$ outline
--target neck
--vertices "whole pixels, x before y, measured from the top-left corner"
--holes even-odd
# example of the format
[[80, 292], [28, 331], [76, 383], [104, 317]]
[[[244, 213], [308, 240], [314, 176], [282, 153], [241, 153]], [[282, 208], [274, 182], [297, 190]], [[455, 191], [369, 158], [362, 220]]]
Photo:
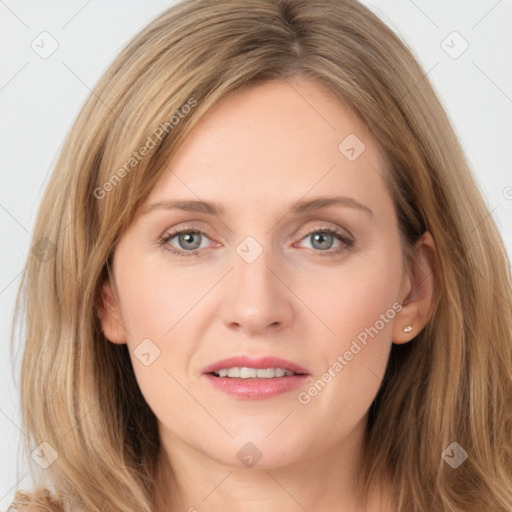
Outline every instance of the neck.
[[[325, 447], [324, 451], [313, 450], [314, 454], [308, 457], [298, 457], [292, 465], [284, 466], [277, 461], [264, 467], [241, 468], [224, 464], [184, 443], [165, 430], [161, 429], [162, 449], [156, 471], [156, 483], [155, 512], [200, 511], [223, 512], [229, 507], [251, 512], [287, 510], [301, 512], [325, 512], [335, 510], [342, 512], [361, 512], [363, 508], [357, 497], [357, 481], [364, 428], [363, 424], [335, 446]], [[389, 483], [376, 485], [369, 490], [367, 512], [382, 512], [395, 510], [390, 487]]]

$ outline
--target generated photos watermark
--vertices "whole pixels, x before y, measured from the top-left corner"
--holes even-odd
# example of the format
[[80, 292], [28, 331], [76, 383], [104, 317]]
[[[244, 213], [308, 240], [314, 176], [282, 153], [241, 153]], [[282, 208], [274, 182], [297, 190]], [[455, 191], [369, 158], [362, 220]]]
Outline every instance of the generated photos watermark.
[[101, 187], [96, 187], [93, 192], [96, 199], [101, 200], [120, 183], [122, 179], [130, 173], [144, 157], [151, 153], [151, 150], [157, 146], [157, 141], [161, 141], [177, 124], [191, 112], [192, 108], [197, 107], [197, 101], [193, 98], [191, 98], [179, 108], [175, 112], [168, 121], [161, 123], [158, 127], [154, 129], [152, 134], [148, 136], [144, 144], [138, 150], [133, 152], [131, 157], [119, 168], [112, 175]]

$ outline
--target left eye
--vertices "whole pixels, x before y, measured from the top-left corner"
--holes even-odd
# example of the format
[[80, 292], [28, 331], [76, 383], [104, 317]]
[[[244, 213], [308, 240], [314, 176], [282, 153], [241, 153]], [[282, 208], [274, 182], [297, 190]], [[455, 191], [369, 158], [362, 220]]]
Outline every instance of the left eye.
[[320, 231], [315, 231], [305, 236], [302, 240], [311, 240], [312, 248], [317, 249], [323, 251], [328, 250], [332, 248], [333, 244], [336, 240], [343, 241], [342, 237], [336, 232], [331, 230], [318, 230]]
[[[315, 229], [300, 240], [311, 240], [312, 249], [317, 249], [317, 254], [321, 256], [332, 256], [349, 249], [353, 246], [353, 240], [334, 229]], [[340, 243], [337, 248], [331, 249], [335, 240], [339, 241]]]

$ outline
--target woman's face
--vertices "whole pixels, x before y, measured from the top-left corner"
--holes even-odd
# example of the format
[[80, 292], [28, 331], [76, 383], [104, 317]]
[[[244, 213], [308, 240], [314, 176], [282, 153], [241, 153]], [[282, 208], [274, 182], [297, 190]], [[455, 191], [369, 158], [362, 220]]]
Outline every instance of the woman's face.
[[[383, 180], [384, 162], [373, 140], [351, 113], [311, 81], [273, 81], [248, 88], [223, 101], [196, 127], [172, 159], [145, 203], [145, 210], [119, 240], [114, 259], [114, 296], [108, 283], [104, 290], [110, 316], [102, 318], [106, 335], [114, 343], [127, 343], [140, 390], [158, 419], [162, 441], [168, 452], [182, 445], [230, 466], [282, 467], [350, 443], [362, 433], [369, 408], [381, 384], [393, 339], [397, 340], [405, 325], [399, 308], [410, 289], [401, 254], [398, 225], [391, 197]], [[219, 363], [220, 368], [242, 367], [303, 369], [303, 375], [248, 379], [204, 373], [221, 360], [240, 357], [249, 359]], [[337, 197], [340, 202], [308, 203], [314, 200]], [[284, 361], [253, 361], [259, 358], [279, 358]], [[175, 202], [186, 202], [183, 209], [170, 206]], [[201, 202], [217, 205], [215, 213]], [[179, 229], [189, 233], [174, 235]]]

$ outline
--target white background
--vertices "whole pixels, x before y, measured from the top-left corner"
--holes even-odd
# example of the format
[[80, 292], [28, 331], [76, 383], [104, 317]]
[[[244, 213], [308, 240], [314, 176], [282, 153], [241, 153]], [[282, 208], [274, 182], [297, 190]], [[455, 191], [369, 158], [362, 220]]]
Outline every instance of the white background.
[[[167, 1], [75, 0], [46, 1], [0, 0], [0, 168], [1, 172], [0, 205], [1, 252], [0, 295], [1, 334], [0, 359], [0, 509], [6, 509], [16, 487], [32, 488], [25, 464], [16, 464], [21, 439], [24, 435], [20, 421], [17, 386], [11, 375], [17, 371], [10, 358], [10, 329], [14, 299], [24, 261], [27, 256], [36, 211], [44, 186], [65, 138], [80, 108], [96, 82], [118, 52], [145, 25], [174, 2]], [[512, 0], [390, 0], [386, 1], [366, 0], [366, 4], [407, 41], [435, 86], [462, 142], [485, 199], [512, 255], [512, 34]], [[58, 49], [49, 57], [43, 60], [30, 46], [44, 30], [58, 42]], [[456, 59], [451, 58], [440, 45], [454, 30], [469, 43], [468, 49]], [[445, 42], [458, 50], [462, 41], [452, 36]]]

